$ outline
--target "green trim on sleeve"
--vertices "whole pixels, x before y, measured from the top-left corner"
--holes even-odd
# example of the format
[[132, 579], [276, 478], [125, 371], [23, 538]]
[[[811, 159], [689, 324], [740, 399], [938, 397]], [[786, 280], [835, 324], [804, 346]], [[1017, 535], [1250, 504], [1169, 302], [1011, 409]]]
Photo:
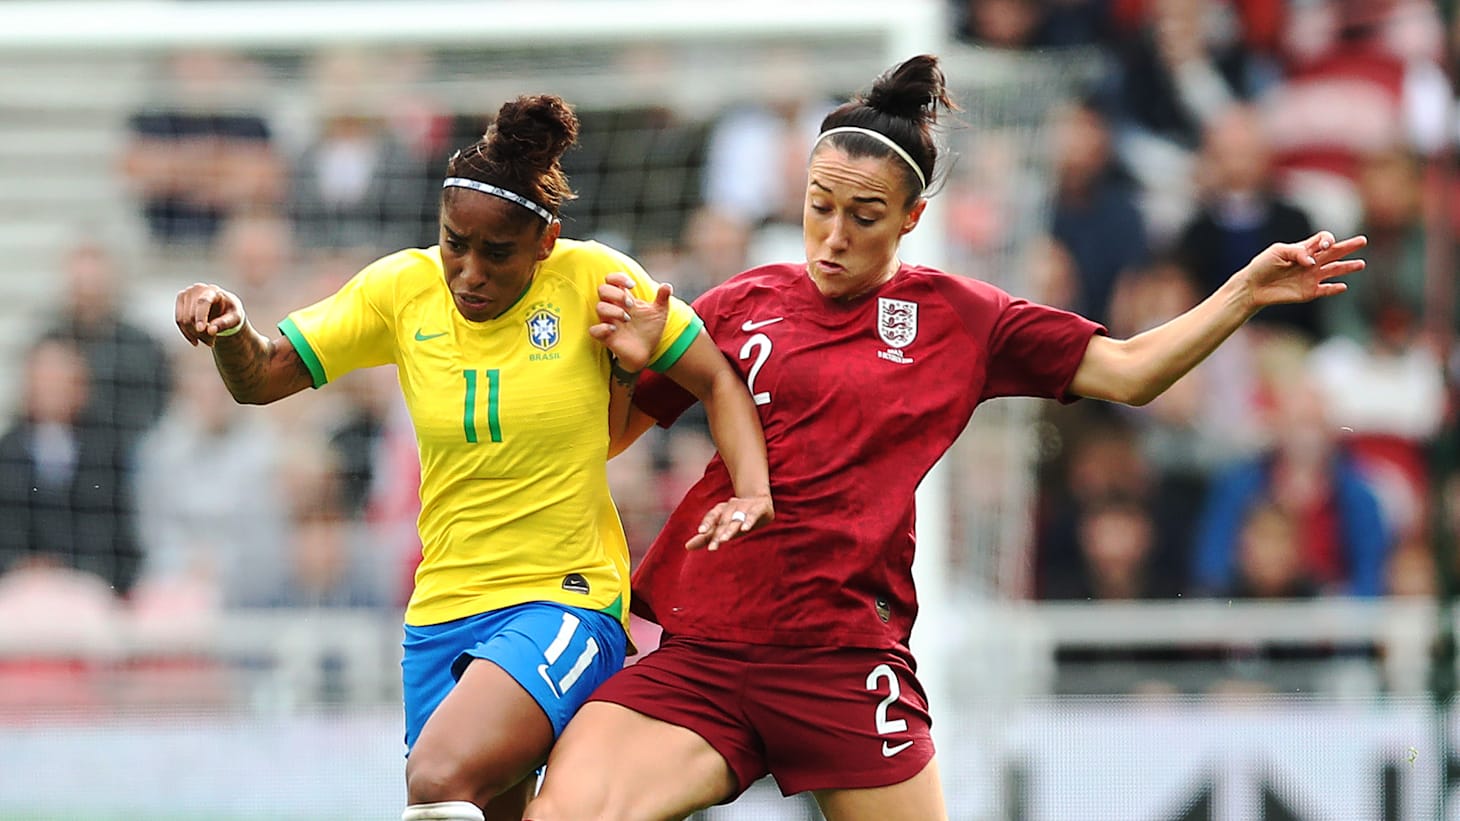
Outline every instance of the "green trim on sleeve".
[[309, 370], [313, 380], [313, 388], [319, 388], [327, 383], [328, 379], [322, 364], [306, 338], [299, 329], [291, 317], [287, 317], [279, 323], [278, 328], [289, 340]]
[[703, 328], [704, 324], [702, 318], [695, 314], [690, 322], [668, 349], [648, 366], [652, 371], [663, 372], [675, 365], [684, 353], [690, 346]]

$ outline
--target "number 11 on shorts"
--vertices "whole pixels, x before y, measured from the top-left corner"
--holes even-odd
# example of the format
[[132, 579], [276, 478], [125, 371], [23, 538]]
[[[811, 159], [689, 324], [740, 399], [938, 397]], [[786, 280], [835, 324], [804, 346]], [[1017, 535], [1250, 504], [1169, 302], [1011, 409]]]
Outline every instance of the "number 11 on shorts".
[[576, 682], [598, 654], [598, 644], [592, 636], [588, 637], [581, 652], [556, 681], [553, 676], [564, 666], [560, 662], [573, 639], [581, 620], [570, 613], [563, 613], [563, 620], [558, 633], [544, 653], [545, 663], [538, 666], [538, 672], [555, 695], [560, 698]]
[[[888, 719], [887, 714], [888, 707], [899, 700], [901, 694], [899, 681], [891, 667], [885, 664], [880, 664], [871, 671], [866, 680], [866, 690], [876, 693], [882, 691], [878, 681], [886, 678], [888, 695], [878, 704], [875, 712], [876, 730], [879, 735], [888, 735], [906, 732], [908, 728], [905, 719]], [[882, 744], [882, 753], [885, 758], [893, 757], [913, 744], [911, 740], [891, 746], [885, 739]]]

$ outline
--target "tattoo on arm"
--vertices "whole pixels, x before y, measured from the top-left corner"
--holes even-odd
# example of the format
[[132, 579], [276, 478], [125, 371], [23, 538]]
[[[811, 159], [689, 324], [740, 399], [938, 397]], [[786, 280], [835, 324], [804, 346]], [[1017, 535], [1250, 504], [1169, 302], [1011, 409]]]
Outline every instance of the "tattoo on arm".
[[637, 384], [638, 372], [629, 371], [620, 366], [617, 359], [611, 359], [611, 374], [616, 383], [627, 390], [631, 397]]
[[265, 404], [292, 394], [312, 385], [312, 376], [303, 360], [291, 345], [282, 345], [270, 341], [256, 332], [220, 340], [214, 346], [213, 353], [218, 370], [226, 386], [237, 401], [254, 404]]

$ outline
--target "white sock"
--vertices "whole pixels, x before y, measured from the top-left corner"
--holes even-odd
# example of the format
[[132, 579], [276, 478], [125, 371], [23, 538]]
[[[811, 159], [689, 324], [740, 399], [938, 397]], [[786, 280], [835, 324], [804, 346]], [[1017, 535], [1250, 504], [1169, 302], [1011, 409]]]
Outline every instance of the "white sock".
[[407, 806], [402, 815], [402, 821], [486, 821], [482, 810], [470, 802], [452, 801]]

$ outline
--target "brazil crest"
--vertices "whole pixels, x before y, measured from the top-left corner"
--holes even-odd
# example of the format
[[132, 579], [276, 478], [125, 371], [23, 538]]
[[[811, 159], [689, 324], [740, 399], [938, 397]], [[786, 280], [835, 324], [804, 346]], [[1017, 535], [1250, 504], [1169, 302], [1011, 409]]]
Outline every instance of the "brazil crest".
[[529, 342], [536, 348], [545, 351], [549, 350], [556, 346], [560, 338], [560, 317], [548, 306], [539, 306], [532, 311], [526, 321], [528, 329]]
[[561, 338], [561, 314], [555, 305], [544, 302], [530, 307], [526, 321], [526, 326], [529, 343], [541, 353], [533, 353], [530, 358], [535, 361], [559, 358], [554, 350]]

